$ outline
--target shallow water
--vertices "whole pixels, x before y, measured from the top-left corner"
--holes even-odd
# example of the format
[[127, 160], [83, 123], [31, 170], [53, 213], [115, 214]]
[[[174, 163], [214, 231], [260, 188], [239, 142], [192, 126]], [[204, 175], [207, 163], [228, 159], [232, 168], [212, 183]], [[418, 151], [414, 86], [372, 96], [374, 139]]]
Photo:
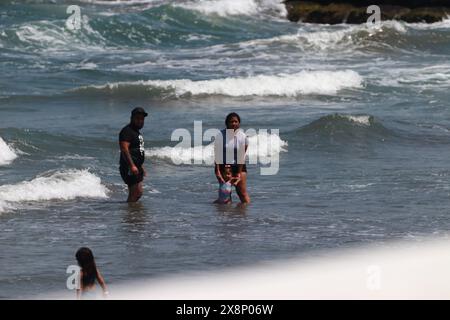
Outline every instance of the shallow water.
[[[75, 0], [89, 20], [80, 31], [65, 30], [67, 2], [61, 1], [11, 1], [0, 4], [0, 154], [0, 298], [25, 297], [48, 291], [64, 289], [67, 265], [74, 264], [74, 253], [79, 246], [91, 246], [106, 280], [111, 283], [193, 270], [208, 270], [300, 255], [311, 255], [318, 250], [403, 239], [415, 240], [429, 234], [443, 234], [448, 230], [450, 118], [448, 105], [450, 78], [450, 21], [429, 25], [384, 21], [380, 29], [370, 30], [364, 25], [321, 26], [288, 22], [276, 2], [241, 1], [239, 7], [233, 1], [223, 0], [212, 3], [197, 1], [135, 1], [131, 3]], [[253, 203], [245, 209], [213, 206], [217, 188], [211, 167], [204, 165], [175, 165], [165, 156], [177, 142], [169, 141], [174, 128], [185, 128], [193, 132], [194, 121], [203, 121], [203, 129], [222, 128], [225, 115], [232, 110], [242, 115], [242, 128], [280, 129], [280, 170], [276, 176], [261, 176], [258, 165], [249, 165], [249, 190]], [[143, 105], [150, 114], [144, 129], [149, 173], [142, 202], [132, 207], [124, 203], [126, 192], [118, 171], [117, 133], [127, 122], [131, 106]]]

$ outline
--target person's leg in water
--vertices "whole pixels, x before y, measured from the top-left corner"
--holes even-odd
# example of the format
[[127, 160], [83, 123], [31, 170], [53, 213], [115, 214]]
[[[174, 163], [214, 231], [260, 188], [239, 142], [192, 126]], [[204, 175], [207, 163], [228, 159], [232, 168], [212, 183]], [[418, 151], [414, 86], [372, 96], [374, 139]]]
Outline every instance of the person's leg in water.
[[236, 191], [240, 199], [241, 203], [246, 204], [250, 203], [250, 198], [247, 192], [247, 173], [242, 171], [240, 176], [241, 178], [240, 180], [236, 186]]
[[128, 202], [137, 202], [141, 197], [143, 193], [143, 184], [144, 183], [141, 182], [131, 185], [128, 186], [129, 190], [129, 195], [127, 201]]

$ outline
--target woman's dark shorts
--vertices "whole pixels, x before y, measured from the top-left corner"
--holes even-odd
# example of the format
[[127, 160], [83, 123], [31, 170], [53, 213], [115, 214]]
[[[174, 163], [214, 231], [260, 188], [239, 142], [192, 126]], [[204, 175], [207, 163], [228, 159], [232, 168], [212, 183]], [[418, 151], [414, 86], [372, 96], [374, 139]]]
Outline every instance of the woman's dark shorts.
[[[238, 165], [234, 164], [232, 166], [231, 164], [232, 175], [235, 176], [237, 175], [238, 169]], [[243, 172], [247, 173], [246, 164], [243, 164], [242, 171]], [[220, 169], [222, 172], [225, 165], [223, 164], [220, 165]]]

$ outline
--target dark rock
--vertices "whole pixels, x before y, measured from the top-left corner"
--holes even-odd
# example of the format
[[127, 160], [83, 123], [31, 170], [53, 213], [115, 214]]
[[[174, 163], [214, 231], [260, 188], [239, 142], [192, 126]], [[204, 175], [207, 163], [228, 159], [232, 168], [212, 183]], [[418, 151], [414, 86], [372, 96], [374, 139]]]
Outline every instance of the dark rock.
[[288, 0], [284, 2], [288, 13], [287, 18], [291, 21], [295, 22], [300, 21], [312, 23], [324, 23], [329, 24], [348, 23], [352, 23], [356, 24], [365, 23], [371, 14], [366, 12], [368, 6], [377, 3], [381, 10], [381, 20], [402, 20], [408, 22], [424, 22], [431, 23], [440, 21], [445, 18], [450, 14], [450, 1], [438, 0], [430, 0], [426, 1], [418, 0], [411, 0], [407, 1], [403, 0], [392, 1], [384, 0], [370, 1], [336, 0], [332, 1], [326, 0], [305, 1], [295, 0]]

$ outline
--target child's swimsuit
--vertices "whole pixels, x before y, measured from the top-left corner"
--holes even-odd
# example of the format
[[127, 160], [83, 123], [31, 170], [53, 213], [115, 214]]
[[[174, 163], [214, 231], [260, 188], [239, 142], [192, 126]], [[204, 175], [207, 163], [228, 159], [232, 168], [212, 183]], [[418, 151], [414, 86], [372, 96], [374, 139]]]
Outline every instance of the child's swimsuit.
[[219, 185], [218, 198], [219, 196], [218, 202], [223, 204], [231, 202], [232, 186], [231, 182], [226, 182], [224, 183], [220, 183]]

